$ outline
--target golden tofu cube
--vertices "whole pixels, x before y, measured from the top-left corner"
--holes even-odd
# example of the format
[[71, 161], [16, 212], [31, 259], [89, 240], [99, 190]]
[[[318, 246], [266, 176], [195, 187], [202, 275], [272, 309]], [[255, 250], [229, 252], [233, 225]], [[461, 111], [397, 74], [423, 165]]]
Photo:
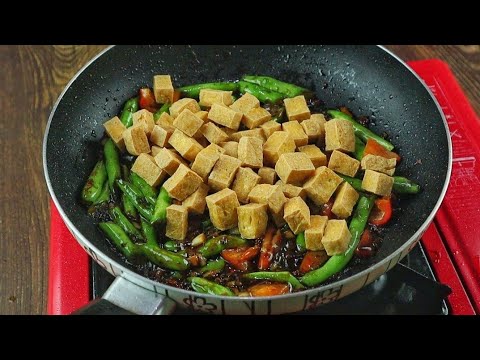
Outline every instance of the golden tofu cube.
[[169, 110], [170, 114], [173, 118], [176, 118], [184, 109], [188, 109], [193, 113], [195, 113], [201, 110], [200, 107], [198, 103], [195, 99], [187, 98], [183, 98], [178, 100], [172, 104]]
[[289, 184], [285, 184], [282, 180], [278, 180], [275, 185], [279, 185], [282, 191], [287, 198], [291, 198], [299, 196], [300, 197], [304, 200], [306, 200], [306, 195], [307, 197], [306, 191], [301, 187]]
[[205, 182], [207, 181], [208, 177], [214, 166], [219, 159], [220, 155], [218, 152], [208, 148], [206, 148], [199, 152], [194, 161], [191, 167], [191, 169], [197, 173], [203, 180]]
[[208, 114], [208, 119], [218, 124], [229, 128], [234, 130], [238, 130], [242, 117], [242, 113], [235, 111], [228, 107], [218, 104], [213, 104]]
[[389, 196], [392, 190], [394, 181], [393, 177], [371, 170], [366, 170], [362, 182], [362, 188], [367, 191], [375, 194], [381, 196]]
[[240, 205], [238, 201], [236, 193], [230, 189], [226, 188], [222, 190], [206, 197], [206, 201], [212, 223], [218, 230], [227, 230], [236, 227], [238, 224], [237, 209]]
[[220, 146], [216, 144], [212, 143], [205, 148], [205, 149], [209, 151], [213, 151], [219, 154], [225, 154], [226, 151]]
[[260, 184], [267, 184], [274, 185], [276, 181], [277, 177], [277, 172], [276, 174], [275, 169], [268, 167], [263, 167], [258, 170], [258, 175], [260, 176], [261, 180], [260, 179]]
[[123, 137], [123, 132], [127, 129], [116, 115], [115, 117], [109, 120], [103, 124], [104, 127], [108, 135], [119, 149], [122, 151], [125, 150], [125, 143]]
[[175, 128], [173, 124], [174, 120], [174, 119], [171, 115], [166, 112], [163, 112], [160, 116], [156, 122], [156, 124], [163, 127], [167, 130], [170, 128], [172, 129], [172, 134]]
[[241, 161], [236, 158], [227, 155], [221, 154], [213, 169], [208, 177], [208, 183], [213, 191], [219, 191], [226, 188], [230, 187], [235, 177], [237, 172], [241, 165]]
[[302, 125], [297, 121], [290, 121], [282, 124], [282, 128], [283, 130], [291, 135], [297, 147], [303, 146], [308, 144], [309, 139], [305, 132], [304, 131]]
[[308, 107], [304, 96], [300, 95], [293, 98], [288, 98], [284, 99], [284, 103], [287, 115], [290, 121], [297, 121], [301, 122], [303, 120], [309, 119], [311, 115], [310, 111]]
[[307, 135], [309, 144], [310, 143], [316, 143], [324, 131], [325, 130], [322, 131], [322, 130], [321, 125], [319, 121], [313, 120], [311, 118], [301, 122], [301, 125], [305, 134]]
[[180, 164], [187, 165], [183, 158], [176, 153], [176, 152], [166, 148], [162, 148], [159, 152], [154, 158], [157, 165], [166, 172], [170, 176], [174, 174], [178, 168]]
[[304, 234], [305, 238], [305, 245], [307, 250], [316, 251], [323, 250], [324, 247], [321, 241], [323, 237], [325, 228], [328, 220], [328, 216], [312, 215], [310, 217], [310, 228], [306, 229]]
[[315, 168], [317, 168], [321, 166], [326, 166], [327, 164], [327, 156], [320, 149], [320, 148], [315, 145], [304, 145], [306, 146], [299, 147], [299, 149], [298, 150], [308, 156]]
[[347, 219], [350, 216], [355, 205], [360, 195], [357, 192], [348, 182], [343, 182], [339, 187], [336, 194], [335, 200], [332, 207], [332, 212], [339, 218]]
[[230, 108], [238, 112], [245, 114], [251, 109], [260, 107], [260, 103], [258, 99], [254, 96], [248, 93], [246, 93], [238, 99], [231, 105], [230, 104]]
[[184, 240], [186, 237], [188, 229], [188, 211], [185, 207], [178, 205], [173, 204], [167, 207], [166, 212], [166, 231], [165, 236], [172, 239], [180, 241]]
[[249, 201], [255, 203], [267, 204], [270, 211], [273, 213], [277, 214], [281, 212], [287, 200], [283, 193], [278, 185], [258, 184], [251, 190], [248, 196]]
[[281, 130], [281, 124], [274, 120], [270, 120], [261, 125], [260, 128], [262, 129], [264, 137], [267, 139], [275, 132]]
[[228, 155], [233, 157], [238, 158], [238, 142], [233, 141], [230, 141], [226, 142], [221, 142], [220, 145], [225, 152], [225, 155]]
[[307, 193], [307, 195], [317, 206], [321, 206], [329, 201], [329, 200], [337, 188], [344, 180], [334, 172], [325, 166], [321, 166], [315, 170], [315, 174], [303, 185], [303, 187]]
[[333, 119], [325, 123], [325, 137], [326, 151], [330, 151], [337, 150], [345, 152], [354, 152], [355, 148], [355, 140], [354, 129], [352, 123], [347, 120], [343, 119]]
[[154, 94], [156, 102], [161, 104], [168, 103], [172, 103], [173, 101], [174, 90], [170, 75], [155, 75], [154, 78]]
[[163, 185], [163, 186], [170, 196], [175, 199], [181, 201], [185, 200], [186, 198], [196, 191], [203, 182], [201, 177], [185, 165], [180, 164], [175, 172]]
[[159, 147], [165, 147], [168, 143], [168, 141], [171, 135], [169, 132], [160, 126], [159, 125], [155, 125], [150, 135], [150, 142], [158, 146]]
[[265, 141], [265, 138], [264, 138], [262, 129], [258, 128], [255, 129], [240, 131], [230, 134], [230, 139], [234, 141], [239, 142], [242, 137], [254, 137], [259, 139], [262, 140], [262, 145]]
[[351, 238], [351, 234], [348, 228], [347, 224], [345, 220], [340, 220], [332, 219], [327, 222], [322, 240], [322, 243], [328, 256], [344, 254], [348, 248]]
[[237, 208], [238, 216], [238, 225], [239, 231], [242, 237], [246, 239], [255, 239], [260, 237], [265, 234], [267, 226], [268, 221], [267, 206], [266, 204], [261, 204], [251, 203], [253, 204], [242, 205]]
[[393, 158], [389, 159], [379, 156], [368, 154], [363, 157], [361, 161], [361, 166], [362, 170], [371, 170], [383, 173], [390, 176], [394, 175], [396, 163], [396, 159]]
[[125, 144], [127, 150], [130, 154], [138, 156], [142, 153], [150, 153], [150, 147], [147, 136], [145, 133], [143, 126], [132, 126], [125, 130], [122, 135], [124, 140]]
[[208, 111], [204, 111], [202, 110], [195, 113], [195, 114], [198, 118], [202, 119], [203, 122], [206, 123], [209, 121], [208, 118]]
[[310, 160], [307, 155], [301, 152], [296, 152], [294, 153], [286, 153], [281, 155], [278, 160], [275, 166], [275, 170], [279, 177], [284, 183], [298, 186], [302, 186], [305, 181], [312, 176], [315, 172], [315, 168]]
[[189, 161], [193, 162], [198, 153], [204, 148], [200, 143], [193, 138], [189, 137], [179, 130], [175, 129], [169, 140], [169, 144], [171, 144], [173, 148], [175, 148], [182, 157]]
[[255, 173], [252, 169], [240, 167], [237, 172], [235, 179], [232, 186], [232, 190], [234, 190], [240, 203], [244, 204], [248, 203], [248, 196], [250, 192], [256, 185], [260, 183], [260, 176]]
[[204, 213], [206, 205], [206, 198], [209, 189], [207, 185], [203, 183], [201, 183], [198, 189], [184, 200], [181, 205], [187, 209], [187, 210], [200, 215]]
[[325, 143], [325, 126], [326, 120], [324, 115], [322, 114], [312, 114], [309, 120], [313, 120], [317, 122], [319, 124], [320, 128], [320, 134], [317, 140], [317, 144], [319, 147], [323, 147]]
[[288, 132], [282, 131], [277, 131], [272, 134], [267, 140], [264, 145], [263, 149], [264, 155], [264, 161], [267, 165], [274, 166], [278, 160], [280, 156], [285, 153], [291, 153], [295, 152], [296, 146], [294, 141], [292, 137]]
[[334, 171], [347, 176], [354, 177], [358, 170], [360, 166], [360, 162], [359, 161], [340, 151], [334, 150], [331, 155], [329, 160], [328, 167], [329, 168]]
[[136, 159], [131, 169], [131, 171], [135, 173], [141, 177], [150, 185], [154, 187], [158, 185], [163, 181], [166, 176], [166, 172], [159, 168], [156, 164], [153, 157], [149, 154], [141, 153]]
[[261, 168], [263, 165], [263, 143], [260, 139], [252, 137], [242, 137], [239, 142], [238, 149], [238, 158], [241, 162], [241, 165], [244, 166], [254, 168]]
[[203, 125], [200, 130], [203, 135], [210, 143], [217, 144], [228, 141], [229, 140], [229, 136], [221, 129], [212, 122], [208, 122]]
[[[231, 137], [231, 135], [237, 132], [237, 130], [231, 129], [227, 127], [223, 127], [222, 130], [228, 135], [230, 140], [233, 140], [229, 137]], [[238, 142], [238, 138], [236, 141]]]
[[287, 200], [285, 204], [284, 211], [284, 219], [287, 223], [294, 234], [297, 234], [309, 228], [310, 226], [310, 210], [308, 206], [305, 202], [301, 197], [295, 197]]
[[199, 118], [192, 112], [188, 109], [184, 109], [175, 119], [173, 123], [174, 127], [180, 130], [185, 134], [191, 137], [195, 135], [197, 132], [204, 124], [203, 120]]
[[132, 114], [133, 123], [133, 127], [134, 126], [141, 124], [144, 128], [144, 130], [147, 136], [149, 136], [153, 129], [155, 124], [153, 116], [153, 113], [152, 113], [145, 109], [142, 109]]
[[231, 105], [233, 102], [232, 91], [227, 91], [207, 89], [201, 89], [199, 95], [199, 105], [205, 107], [210, 107], [214, 104], [219, 104], [227, 106]]
[[243, 124], [248, 128], [251, 129], [255, 128], [263, 124], [268, 121], [272, 118], [270, 113], [265, 109], [261, 107], [255, 107], [257, 108], [253, 108], [246, 113], [244, 115], [242, 119]]
[[151, 155], [155, 158], [156, 155], [161, 151], [162, 147], [156, 146], [152, 146], [151, 149]]

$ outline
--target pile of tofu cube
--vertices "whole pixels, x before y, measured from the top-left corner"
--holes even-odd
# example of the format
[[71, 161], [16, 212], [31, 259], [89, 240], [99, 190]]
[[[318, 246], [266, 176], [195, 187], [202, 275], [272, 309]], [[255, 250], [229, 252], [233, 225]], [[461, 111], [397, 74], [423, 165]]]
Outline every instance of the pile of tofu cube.
[[[181, 241], [187, 236], [189, 214], [203, 214], [207, 207], [212, 224], [221, 231], [238, 227], [242, 238], [255, 239], [265, 234], [269, 218], [279, 227], [287, 223], [294, 235], [304, 231], [306, 246], [309, 250], [325, 250], [329, 256], [345, 252], [351, 239], [346, 220], [350, 216], [359, 196], [356, 190], [336, 173], [354, 177], [360, 168], [365, 170], [362, 186], [365, 191], [382, 196], [388, 196], [392, 189], [396, 159], [387, 159], [373, 155], [366, 155], [361, 162], [351, 156], [356, 146], [352, 123], [343, 119], [326, 120], [322, 114], [311, 114], [304, 96], [285, 99], [284, 104], [288, 120], [282, 124], [276, 122], [255, 96], [247, 93], [234, 101], [231, 91], [202, 89], [198, 99], [183, 98], [173, 102], [174, 89], [169, 75], [156, 75], [154, 79], [154, 95], [158, 103], [172, 102], [170, 109], [155, 122], [152, 113], [144, 109], [133, 114], [133, 126], [127, 129], [117, 117], [105, 122], [104, 127], [119, 149], [137, 157], [131, 169], [152, 186], [162, 185], [175, 201], [167, 210], [166, 236]], [[326, 216], [312, 215], [306, 201], [307, 196], [317, 206], [325, 205], [334, 196], [332, 211], [338, 218], [329, 220]], [[242, 123], [245, 130], [238, 131]]]

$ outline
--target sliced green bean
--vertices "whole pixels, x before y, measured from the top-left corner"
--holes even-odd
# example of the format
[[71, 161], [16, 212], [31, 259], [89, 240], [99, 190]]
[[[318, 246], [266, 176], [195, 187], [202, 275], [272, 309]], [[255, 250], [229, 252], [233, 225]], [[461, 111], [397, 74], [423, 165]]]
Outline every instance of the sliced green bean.
[[155, 203], [155, 207], [153, 213], [151, 221], [153, 223], [164, 223], [166, 220], [166, 211], [167, 207], [171, 205], [172, 201], [172, 200], [165, 188], [162, 187], [158, 196]]
[[172, 270], [176, 270], [180, 271], [187, 270], [190, 266], [190, 264], [186, 258], [176, 253], [168, 251], [157, 246], [148, 244], [143, 244], [145, 245], [140, 245], [141, 249], [150, 261], [158, 266]]
[[178, 252], [181, 248], [179, 242], [177, 241], [171, 240], [167, 240], [163, 245], [163, 246], [166, 250], [174, 252]]
[[130, 172], [130, 177], [132, 184], [136, 186], [142, 193], [146, 199], [149, 204], [154, 205], [156, 201], [158, 194], [158, 190], [148, 184], [144, 179], [134, 172]]
[[131, 223], [118, 206], [114, 206], [110, 211], [112, 217], [116, 224], [120, 226], [132, 239], [136, 243], [141, 243], [145, 240], [142, 235], [136, 227]]
[[234, 91], [238, 90], [238, 83], [234, 82], [213, 82], [211, 83], [196, 84], [182, 87], [177, 89], [185, 96], [191, 98], [199, 98], [200, 90], [204, 89], [219, 90], [230, 91]]
[[365, 145], [361, 139], [357, 136], [355, 136], [355, 145], [354, 156], [357, 160], [361, 161], [363, 157], [363, 154], [365, 149]]
[[121, 121], [127, 128], [132, 126], [133, 122], [133, 113], [135, 113], [139, 108], [138, 98], [134, 97], [126, 101], [120, 116]]
[[115, 181], [121, 178], [121, 170], [119, 156], [117, 148], [112, 139], [108, 139], [104, 145], [104, 156], [106, 169], [108, 177], [108, 182], [111, 190], [113, 191], [114, 187]]
[[286, 95], [273, 91], [269, 90], [256, 84], [243, 81], [239, 81], [238, 84], [240, 93], [244, 94], [245, 93], [249, 93], [257, 98], [260, 102], [267, 103], [278, 103], [284, 99]]
[[133, 220], [137, 218], [137, 212], [135, 207], [131, 201], [126, 195], [122, 193], [122, 202], [125, 215], [129, 218]]
[[130, 260], [132, 260], [137, 257], [140, 253], [138, 246], [134, 244], [122, 228], [118, 225], [112, 222], [102, 222], [98, 224], [100, 228], [104, 233], [125, 256]]
[[242, 80], [259, 85], [271, 91], [274, 91], [282, 94], [289, 98], [297, 96], [308, 92], [310, 91], [306, 89], [293, 84], [284, 82], [274, 78], [266, 76], [261, 76], [247, 75], [242, 78]]
[[146, 244], [152, 246], [158, 246], [157, 238], [157, 234], [155, 228], [146, 220], [142, 217], [140, 217], [142, 230], [144, 236], [146, 240]]
[[189, 277], [188, 280], [190, 281], [192, 288], [196, 291], [201, 293], [224, 296], [235, 296], [234, 292], [228, 288], [216, 283], [200, 277]]
[[109, 185], [107, 181], [105, 181], [102, 191], [100, 195], [93, 203], [93, 205], [97, 205], [102, 203], [104, 202], [108, 202], [110, 199], [110, 189]]
[[408, 179], [404, 177], [396, 176], [394, 176], [393, 191], [400, 194], [415, 194], [419, 193], [421, 189], [420, 185], [419, 185]]
[[289, 272], [287, 271], [272, 272], [266, 271], [262, 271], [260, 272], [256, 272], [250, 273], [243, 275], [244, 278], [252, 280], [267, 280], [277, 282], [289, 283], [294, 289], [299, 289], [304, 288], [300, 281]]
[[305, 237], [304, 232], [300, 232], [296, 237], [296, 243], [298, 250], [302, 251], [306, 251], [307, 250], [306, 248]]
[[209, 272], [211, 271], [218, 272], [222, 271], [225, 266], [225, 262], [223, 258], [222, 259], [221, 257], [216, 260], [212, 260], [207, 263], [206, 265], [201, 268], [200, 267], [200, 272], [203, 273]]
[[207, 241], [198, 251], [203, 257], [208, 258], [212, 257], [221, 253], [222, 250], [229, 248], [234, 248], [244, 246], [248, 244], [247, 240], [236, 236], [230, 235], [220, 235], [222, 236], [215, 237]]
[[168, 111], [171, 105], [170, 103], [166, 103], [162, 105], [159, 110], [157, 110], [154, 114], [154, 121], [157, 121], [163, 113]]
[[153, 214], [153, 212], [146, 202], [142, 195], [139, 196], [137, 189], [129, 183], [123, 180], [117, 180], [117, 184], [120, 189], [129, 199], [135, 207], [139, 213], [149, 221], [151, 221]]
[[83, 201], [89, 204], [95, 202], [102, 192], [105, 183], [107, 179], [107, 173], [103, 159], [97, 162], [97, 163], [88, 178], [87, 181], [82, 190], [81, 196]]

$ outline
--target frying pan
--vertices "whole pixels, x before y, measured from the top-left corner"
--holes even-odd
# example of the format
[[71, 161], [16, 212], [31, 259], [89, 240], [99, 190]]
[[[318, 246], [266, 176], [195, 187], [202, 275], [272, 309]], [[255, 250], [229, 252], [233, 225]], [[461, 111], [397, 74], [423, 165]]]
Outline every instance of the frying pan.
[[[120, 46], [107, 48], [82, 69], [67, 86], [54, 106], [46, 128], [43, 151], [44, 171], [49, 191], [66, 225], [80, 244], [95, 261], [116, 277], [103, 299], [83, 311], [91, 313], [126, 311], [141, 314], [168, 314], [177, 306], [218, 314], [272, 314], [294, 312], [312, 308], [342, 298], [367, 285], [395, 266], [415, 245], [432, 220], [445, 194], [450, 176], [452, 154], [451, 143], [445, 119], [434, 97], [420, 79], [396, 56], [380, 46]], [[379, 134], [387, 133], [403, 159], [396, 172], [421, 184], [423, 190], [419, 195], [403, 199], [390, 224], [384, 230], [382, 247], [371, 260], [351, 267], [321, 286], [300, 292], [273, 297], [251, 298], [232, 298], [198, 293], [173, 287], [153, 281], [134, 272], [109, 245], [79, 202], [79, 193], [96, 161], [99, 149], [98, 141], [103, 135], [103, 122], [118, 114], [124, 102], [137, 93], [138, 88], [151, 84], [154, 74], [171, 74], [175, 86], [214, 81], [235, 80], [246, 74], [268, 75], [314, 90], [327, 107], [348, 106], [355, 114], [370, 116], [372, 129]]]

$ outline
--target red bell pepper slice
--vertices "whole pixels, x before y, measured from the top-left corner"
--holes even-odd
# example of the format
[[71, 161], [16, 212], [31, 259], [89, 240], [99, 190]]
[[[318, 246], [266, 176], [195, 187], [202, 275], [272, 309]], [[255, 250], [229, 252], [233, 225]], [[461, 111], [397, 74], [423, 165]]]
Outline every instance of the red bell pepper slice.
[[273, 296], [288, 293], [290, 289], [288, 284], [278, 283], [262, 283], [255, 285], [251, 286], [248, 290], [251, 296], [255, 297], [264, 296]]
[[390, 159], [390, 158], [394, 158], [398, 163], [401, 159], [401, 158], [397, 153], [390, 151], [386, 149], [376, 141], [372, 139], [368, 139], [363, 153], [363, 157], [369, 154], [379, 156]]
[[141, 88], [139, 91], [139, 106], [141, 109], [145, 109], [153, 113], [154, 113], [158, 110], [159, 106], [156, 102], [155, 99], [153, 92], [150, 88]]
[[392, 216], [393, 211], [392, 206], [391, 197], [384, 197], [379, 199], [375, 200], [375, 204], [373, 209], [368, 220], [370, 224], [378, 226], [382, 226], [388, 223]]
[[263, 240], [258, 263], [258, 268], [261, 270], [266, 270], [270, 267], [273, 257], [280, 249], [281, 244], [282, 240], [282, 236], [280, 230], [275, 231], [274, 227], [270, 227], [267, 231], [265, 235]]
[[226, 249], [222, 251], [221, 256], [229, 263], [235, 268], [239, 270], [246, 271], [248, 268], [248, 261], [256, 257], [261, 249], [257, 246], [253, 246], [255, 247]]
[[326, 255], [325, 251], [307, 251], [300, 265], [299, 271], [303, 274], [304, 274], [310, 271], [314, 270], [318, 268], [322, 265], [328, 260], [328, 256]]

